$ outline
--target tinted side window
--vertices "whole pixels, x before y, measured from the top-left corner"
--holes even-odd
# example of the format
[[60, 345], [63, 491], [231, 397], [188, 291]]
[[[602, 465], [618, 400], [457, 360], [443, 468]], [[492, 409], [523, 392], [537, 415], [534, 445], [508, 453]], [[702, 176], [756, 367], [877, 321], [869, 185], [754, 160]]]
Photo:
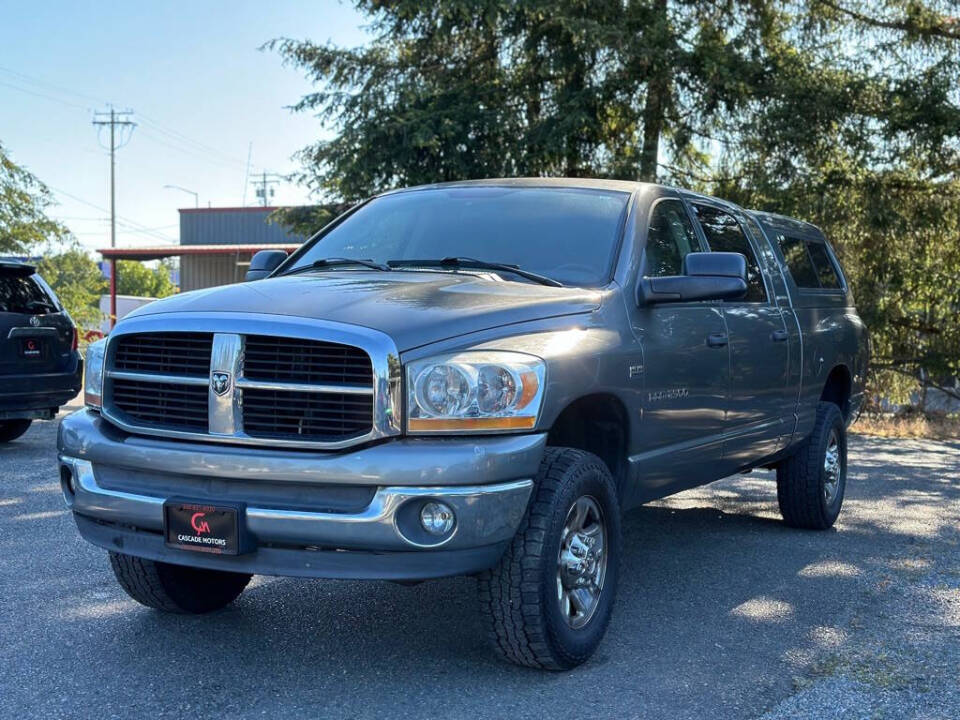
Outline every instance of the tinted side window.
[[747, 266], [747, 281], [748, 287], [744, 302], [764, 302], [767, 298], [763, 277], [753, 250], [742, 228], [734, 216], [724, 211], [709, 206], [693, 204], [694, 208], [711, 250], [722, 252], [736, 252], [745, 255]]
[[804, 288], [820, 288], [819, 280], [806, 246], [806, 243], [799, 239], [780, 236], [779, 244], [787, 266], [797, 286]]
[[655, 205], [651, 214], [645, 254], [646, 260], [645, 276], [653, 277], [681, 275], [683, 260], [686, 255], [700, 250], [693, 226], [681, 202], [677, 200], [662, 200]]
[[28, 314], [44, 314], [55, 310], [56, 306], [40, 285], [36, 282], [31, 277], [0, 272], [0, 312], [6, 312]]
[[833, 263], [828, 254], [825, 246], [819, 242], [808, 242], [806, 244], [816, 270], [820, 285], [823, 289], [840, 289], [841, 285], [838, 275]]

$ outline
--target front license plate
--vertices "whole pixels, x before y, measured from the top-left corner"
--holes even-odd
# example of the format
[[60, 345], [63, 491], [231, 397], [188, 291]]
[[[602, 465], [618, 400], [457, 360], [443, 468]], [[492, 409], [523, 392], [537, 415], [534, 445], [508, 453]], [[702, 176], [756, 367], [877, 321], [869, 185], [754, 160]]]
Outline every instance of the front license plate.
[[239, 521], [237, 508], [178, 501], [169, 501], [164, 504], [164, 525], [166, 544], [174, 548], [221, 554], [236, 555], [239, 551]]

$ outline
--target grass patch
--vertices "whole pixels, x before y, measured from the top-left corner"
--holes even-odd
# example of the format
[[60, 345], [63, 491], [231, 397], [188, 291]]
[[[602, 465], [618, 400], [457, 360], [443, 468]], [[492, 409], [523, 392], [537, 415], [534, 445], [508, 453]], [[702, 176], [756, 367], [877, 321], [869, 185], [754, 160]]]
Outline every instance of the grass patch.
[[904, 416], [863, 414], [851, 428], [852, 432], [865, 435], [893, 438], [920, 438], [946, 440], [954, 440], [960, 438], [960, 417], [952, 416], [933, 417], [914, 414]]
[[819, 679], [844, 675], [861, 683], [884, 689], [897, 689], [915, 685], [919, 677], [912, 673], [910, 667], [884, 653], [867, 651], [853, 653], [848, 656], [843, 654], [831, 653], [821, 658], [808, 667], [804, 676], [793, 676], [792, 681], [794, 689], [798, 691], [811, 686]]

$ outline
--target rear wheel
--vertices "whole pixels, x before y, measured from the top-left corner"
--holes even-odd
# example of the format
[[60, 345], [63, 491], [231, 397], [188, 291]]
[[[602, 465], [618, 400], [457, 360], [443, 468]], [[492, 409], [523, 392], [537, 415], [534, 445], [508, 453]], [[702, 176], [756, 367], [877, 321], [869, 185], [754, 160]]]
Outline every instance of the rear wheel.
[[29, 428], [32, 422], [30, 419], [15, 419], [11, 420], [0, 421], [0, 443], [5, 443], [16, 439], [23, 435]]
[[847, 446], [844, 420], [839, 408], [833, 403], [819, 402], [814, 431], [792, 456], [782, 461], [777, 468], [778, 503], [785, 522], [792, 527], [811, 529], [826, 529], [832, 526], [840, 513], [844, 497], [847, 469]]
[[249, 582], [252, 575], [175, 565], [118, 553], [110, 552], [110, 562], [116, 578], [121, 586], [131, 598], [148, 607], [174, 613], [205, 613], [224, 607], [237, 598]]
[[478, 588], [482, 610], [495, 651], [508, 661], [525, 666], [558, 670], [571, 668], [587, 660], [600, 644], [609, 622], [616, 592], [620, 551], [620, 511], [615, 484], [605, 464], [597, 456], [575, 449], [548, 447], [526, 515], [514, 539], [498, 565], [480, 576]]

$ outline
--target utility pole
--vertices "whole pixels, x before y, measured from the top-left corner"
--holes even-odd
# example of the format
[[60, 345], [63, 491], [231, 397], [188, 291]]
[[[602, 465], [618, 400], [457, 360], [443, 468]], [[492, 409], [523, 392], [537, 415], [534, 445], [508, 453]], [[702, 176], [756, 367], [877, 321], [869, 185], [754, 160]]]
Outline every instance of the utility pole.
[[[133, 110], [116, 111], [111, 104], [109, 112], [96, 112], [92, 121], [98, 132], [98, 141], [101, 128], [108, 125], [110, 129], [110, 194], [111, 248], [115, 248], [116, 244], [115, 180], [115, 155], [117, 150], [128, 142], [136, 125], [130, 118]], [[110, 261], [110, 327], [114, 328], [117, 318], [116, 295], [117, 267], [116, 259], [111, 256]], [[122, 137], [127, 129], [126, 138]], [[120, 128], [119, 134], [116, 128]]]
[[271, 186], [277, 184], [283, 180], [283, 176], [276, 173], [261, 172], [259, 178], [256, 177], [250, 182], [257, 187], [255, 194], [260, 200], [262, 206], [266, 207], [270, 198], [274, 197], [275, 191]]
[[[130, 118], [132, 110], [117, 111], [111, 106], [108, 112], [98, 112], [94, 113], [93, 125], [97, 127], [99, 139], [99, 132], [102, 127], [109, 126], [110, 130], [110, 140], [109, 144], [110, 158], [110, 201], [111, 223], [111, 248], [116, 246], [115, 181], [115, 155], [117, 150], [128, 142], [136, 125]], [[129, 131], [124, 139], [124, 132], [128, 127]], [[121, 132], [116, 132], [119, 127]]]

